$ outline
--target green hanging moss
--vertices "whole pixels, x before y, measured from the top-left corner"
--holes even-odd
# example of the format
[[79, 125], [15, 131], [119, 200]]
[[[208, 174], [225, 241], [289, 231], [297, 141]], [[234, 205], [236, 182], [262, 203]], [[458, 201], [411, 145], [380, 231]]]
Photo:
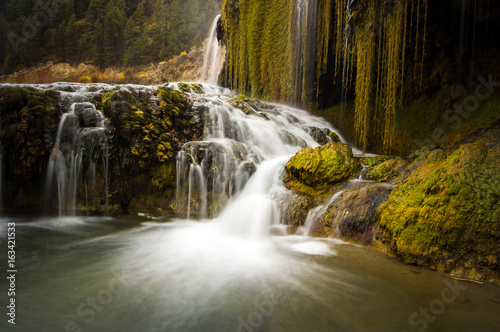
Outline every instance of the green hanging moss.
[[374, 1], [370, 1], [368, 9], [370, 16], [365, 23], [362, 29], [356, 31], [357, 74], [356, 81], [355, 120], [356, 140], [356, 144], [361, 147], [363, 151], [366, 150], [368, 135], [368, 124], [370, 120], [372, 89], [374, 73], [375, 51], [375, 37], [372, 32], [375, 24], [374, 7]]
[[[222, 8], [222, 41], [227, 50], [224, 72], [226, 85], [243, 93], [250, 93], [255, 96], [296, 104], [309, 108], [313, 106], [331, 102], [334, 96], [325, 96], [327, 90], [336, 95], [343, 91], [342, 100], [346, 101], [355, 92], [355, 141], [365, 151], [369, 139], [387, 153], [395, 152], [397, 143], [395, 139], [396, 115], [402, 109], [407, 77], [414, 76], [408, 86], [413, 87], [419, 73], [422, 81], [427, 27], [428, 0], [403, 0], [399, 1], [365, 0], [352, 2], [348, 11], [348, 0], [319, 0], [316, 26], [298, 31], [298, 8], [296, 1], [280, 0], [273, 1], [257, 0], [224, 0]], [[315, 47], [312, 56], [308, 50], [313, 44]], [[315, 31], [315, 36], [307, 36], [308, 31]], [[331, 82], [333, 87], [325, 87], [325, 82]], [[301, 44], [296, 41], [303, 36]], [[309, 68], [313, 68], [314, 73], [309, 73]]]

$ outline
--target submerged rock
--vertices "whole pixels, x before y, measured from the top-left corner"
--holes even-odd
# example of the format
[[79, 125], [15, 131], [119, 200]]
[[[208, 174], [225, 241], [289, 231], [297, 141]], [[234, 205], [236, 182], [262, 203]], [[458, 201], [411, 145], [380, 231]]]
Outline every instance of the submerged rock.
[[359, 162], [354, 158], [350, 147], [341, 143], [334, 143], [332, 142], [320, 147], [302, 149], [293, 157], [289, 161], [285, 167], [284, 181], [287, 188], [293, 190], [315, 197], [322, 195], [328, 192], [333, 185], [351, 177], [359, 167]]
[[477, 279], [499, 280], [500, 240], [500, 172], [497, 166], [500, 155], [500, 148], [496, 147], [491, 148], [480, 144], [466, 144], [461, 146], [445, 160], [441, 160], [442, 154], [432, 151], [427, 157], [428, 162], [424, 163], [409, 177], [394, 190], [386, 202], [381, 205], [377, 212], [378, 229], [376, 238], [382, 246], [407, 263], [423, 265], [446, 272]]

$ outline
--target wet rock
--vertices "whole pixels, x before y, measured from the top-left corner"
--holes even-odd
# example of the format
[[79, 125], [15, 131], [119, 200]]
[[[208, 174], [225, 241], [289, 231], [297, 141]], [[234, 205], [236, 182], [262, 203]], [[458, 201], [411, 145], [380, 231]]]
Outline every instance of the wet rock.
[[103, 120], [102, 116], [96, 109], [95, 105], [91, 103], [75, 103], [74, 106], [74, 112], [78, 117], [80, 121], [80, 127], [98, 127]]
[[337, 134], [331, 131], [327, 128], [320, 128], [311, 126], [307, 126], [306, 128], [305, 126], [306, 131], [318, 144], [323, 145], [324, 145], [331, 142], [336, 142], [340, 143], [340, 139]]
[[293, 230], [304, 224], [309, 211], [317, 205], [317, 201], [310, 196], [289, 190], [284, 190], [276, 192], [272, 195], [272, 199], [276, 202], [277, 207], [280, 212], [281, 223], [288, 226], [289, 228]]
[[332, 234], [342, 239], [366, 245], [370, 244], [373, 239], [374, 230], [376, 227], [375, 214], [378, 208], [389, 196], [390, 192], [394, 189], [393, 185], [381, 183], [375, 183], [362, 188], [343, 192], [327, 209], [322, 218]]

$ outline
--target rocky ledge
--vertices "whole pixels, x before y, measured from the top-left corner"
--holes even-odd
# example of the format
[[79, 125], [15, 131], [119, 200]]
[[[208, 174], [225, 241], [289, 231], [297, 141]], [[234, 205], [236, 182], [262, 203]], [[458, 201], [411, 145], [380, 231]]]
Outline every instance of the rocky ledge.
[[354, 158], [349, 147], [339, 143], [331, 143], [315, 149], [302, 149], [285, 166], [284, 182], [291, 191], [287, 194], [287, 205], [293, 206], [292, 213], [284, 214], [284, 220], [295, 230], [298, 226], [307, 227], [310, 236], [337, 237], [344, 240], [373, 247], [396, 257], [406, 263], [420, 265], [456, 276], [500, 283], [500, 169], [497, 164], [500, 159], [499, 133], [498, 122], [445, 149], [437, 146], [427, 146], [406, 157], [381, 156], [364, 158]]

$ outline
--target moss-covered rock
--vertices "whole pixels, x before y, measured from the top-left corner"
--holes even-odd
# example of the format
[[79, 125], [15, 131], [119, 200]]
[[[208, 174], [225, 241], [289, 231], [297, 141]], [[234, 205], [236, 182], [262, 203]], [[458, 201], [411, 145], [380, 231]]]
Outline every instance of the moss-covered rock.
[[[157, 89], [154, 94], [144, 95], [138, 91], [131, 91], [121, 88], [103, 93], [100, 104], [108, 121], [107, 125], [109, 133], [112, 174], [110, 181], [110, 188], [111, 204], [115, 203], [122, 207], [123, 212], [145, 212], [153, 215], [172, 214], [174, 209], [172, 205], [176, 183], [175, 174], [175, 157], [177, 153], [186, 142], [200, 140], [203, 134], [203, 124], [201, 118], [201, 109], [195, 108], [183, 92], [163, 86]], [[186, 87], [192, 88], [190, 84]]]
[[377, 218], [379, 225], [377, 238], [383, 246], [395, 254], [405, 262], [427, 266], [440, 270], [474, 278], [479, 278], [498, 281], [500, 252], [500, 172], [497, 164], [500, 159], [500, 147], [490, 147], [479, 144], [464, 144], [443, 161], [440, 156], [430, 154], [427, 159], [437, 158], [424, 164], [393, 191], [388, 200], [380, 206], [377, 212]]
[[8, 209], [18, 209], [26, 212], [39, 207], [42, 196], [41, 190], [48, 158], [53, 145], [61, 112], [59, 106], [59, 91], [41, 91], [34, 88], [4, 85], [0, 87], [0, 120], [1, 124], [0, 137], [2, 143], [4, 159], [2, 172], [4, 179], [4, 206]]
[[399, 158], [394, 158], [396, 159], [391, 159], [384, 162], [380, 164], [373, 166], [369, 168], [367, 173], [370, 179], [382, 182], [390, 182], [400, 175], [405, 168], [409, 163]]
[[392, 156], [388, 156], [380, 155], [382, 156], [366, 157], [359, 158], [360, 163], [364, 166], [366, 167], [370, 167], [378, 165], [384, 162], [395, 158]]
[[352, 150], [349, 146], [339, 143], [332, 142], [320, 147], [302, 149], [293, 157], [289, 161], [285, 167], [285, 172], [284, 181], [287, 188], [293, 190], [315, 197], [320, 196], [328, 192], [331, 186], [344, 180], [354, 175], [359, 166], [359, 162], [353, 157]]

